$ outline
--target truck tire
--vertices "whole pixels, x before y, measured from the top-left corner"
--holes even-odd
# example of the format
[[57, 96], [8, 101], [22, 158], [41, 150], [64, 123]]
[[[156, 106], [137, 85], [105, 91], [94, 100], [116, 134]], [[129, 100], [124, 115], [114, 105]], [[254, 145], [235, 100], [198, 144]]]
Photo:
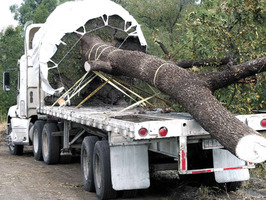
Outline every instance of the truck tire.
[[127, 198], [125, 199], [134, 198], [137, 196], [137, 190], [125, 190], [123, 191], [119, 191], [119, 198], [123, 198], [121, 199]]
[[111, 199], [116, 198], [117, 194], [117, 193], [112, 187], [111, 178], [110, 157], [110, 149], [107, 141], [97, 141], [95, 145], [93, 159], [93, 169], [95, 188], [97, 197], [102, 200], [107, 199]]
[[10, 135], [12, 130], [11, 125], [11, 123], [8, 127], [8, 144], [9, 150], [12, 156], [13, 155], [22, 155], [23, 153], [24, 145], [19, 145], [13, 144], [9, 135]]
[[53, 136], [52, 137], [52, 132], [54, 132], [58, 131], [56, 123], [46, 123], [43, 128], [42, 135], [42, 149], [43, 159], [45, 163], [49, 165], [53, 164], [57, 164], [59, 162], [60, 152], [59, 141], [59, 137]]
[[86, 137], [85, 137], [82, 143], [81, 150], [81, 170], [84, 188], [87, 191], [91, 192], [95, 192], [94, 178], [93, 175], [93, 156], [95, 144], [100, 139], [96, 136], [88, 136]]
[[46, 122], [42, 120], [38, 120], [34, 123], [33, 128], [32, 142], [33, 144], [33, 152], [35, 160], [40, 161], [43, 159], [42, 154], [42, 133], [43, 127], [45, 123]]
[[235, 192], [237, 189], [241, 187], [242, 183], [243, 182], [229, 182], [227, 183], [219, 183], [219, 184], [218, 186], [223, 190], [227, 192], [231, 192], [231, 191]]
[[33, 143], [33, 136], [34, 126], [32, 122], [30, 122], [29, 129], [29, 142], [31, 146]]

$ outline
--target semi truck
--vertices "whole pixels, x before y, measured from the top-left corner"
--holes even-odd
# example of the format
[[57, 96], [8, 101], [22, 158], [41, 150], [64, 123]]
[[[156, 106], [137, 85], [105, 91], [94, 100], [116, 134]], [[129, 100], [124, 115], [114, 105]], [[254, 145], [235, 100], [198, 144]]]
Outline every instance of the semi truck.
[[[47, 105], [45, 99], [58, 91], [49, 85], [46, 74], [49, 70], [47, 63], [55, 53], [56, 48], [64, 34], [74, 32], [87, 21], [100, 16], [104, 20], [105, 26], [108, 26], [108, 17], [115, 14], [136, 27], [136, 31], [128, 37], [138, 38], [141, 46], [146, 46], [146, 42], [139, 25], [130, 14], [120, 6], [110, 1], [101, 1], [92, 4], [85, 1], [69, 2], [59, 6], [47, 20], [46, 24], [30, 24], [25, 27], [25, 52], [18, 61], [18, 87], [17, 104], [9, 108], [7, 118], [7, 142], [11, 155], [22, 155], [24, 146], [33, 146], [34, 158], [47, 164], [69, 163], [73, 155], [80, 155], [82, 179], [85, 190], [96, 193], [99, 199], [107, 199], [116, 198], [118, 193], [122, 193], [126, 197], [133, 197], [138, 189], [147, 189], [150, 185], [150, 174], [155, 171], [174, 170], [181, 175], [187, 175], [207, 173], [213, 173], [217, 183], [222, 184], [226, 183], [228, 188], [235, 188], [241, 181], [249, 180], [249, 169], [254, 168], [254, 163], [247, 162], [239, 159], [227, 150], [195, 121], [189, 113], [161, 112], [160, 108], [140, 112], [136, 106], [116, 105], [89, 105], [78, 107], [69, 105], [71, 100], [64, 98], [57, 98], [52, 105]], [[266, 134], [266, 113], [242, 115], [235, 116], [241, 121], [262, 134]], [[4, 90], [10, 91], [10, 74], [6, 71], [3, 76]], [[107, 83], [108, 76], [104, 76], [96, 72], [95, 76], [99, 76]], [[90, 14], [80, 16], [85, 10]], [[72, 17], [61, 17], [69, 14]], [[77, 90], [82, 86], [78, 84]], [[130, 29], [125, 27], [125, 31]], [[62, 105], [59, 100], [63, 100]]]

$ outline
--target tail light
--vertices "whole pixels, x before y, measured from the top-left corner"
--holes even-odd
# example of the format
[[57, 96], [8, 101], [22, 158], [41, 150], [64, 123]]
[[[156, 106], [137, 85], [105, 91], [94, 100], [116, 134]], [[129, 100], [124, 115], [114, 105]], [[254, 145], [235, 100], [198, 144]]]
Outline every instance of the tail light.
[[261, 126], [264, 127], [266, 127], [266, 119], [263, 119], [261, 122]]
[[168, 131], [166, 127], [161, 127], [159, 131], [159, 134], [163, 137], [165, 137], [167, 135]]
[[140, 129], [139, 130], [139, 135], [142, 136], [146, 136], [148, 132], [146, 128], [142, 128]]

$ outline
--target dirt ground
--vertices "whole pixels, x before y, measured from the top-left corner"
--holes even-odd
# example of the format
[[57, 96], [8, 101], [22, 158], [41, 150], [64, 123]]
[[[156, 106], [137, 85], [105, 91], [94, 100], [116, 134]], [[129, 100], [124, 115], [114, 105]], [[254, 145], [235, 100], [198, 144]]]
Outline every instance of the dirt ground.
[[[3, 131], [3, 125], [0, 125], [0, 181], [0, 200], [30, 200], [34, 199], [47, 200], [97, 200], [96, 194], [83, 191], [81, 178], [79, 158], [77, 158], [70, 164], [64, 165], [60, 164], [56, 165], [45, 165], [43, 162], [35, 161], [33, 156], [31, 147], [26, 148], [23, 156], [11, 156], [5, 141], [5, 134]], [[201, 181], [187, 178], [181, 181], [176, 172], [158, 173], [152, 176], [150, 189], [139, 191], [135, 199], [164, 200], [171, 200], [178, 199], [182, 200], [199, 199], [233, 199], [266, 199], [266, 182], [265, 163], [259, 165], [257, 169], [251, 171], [251, 179], [243, 183], [241, 188], [235, 192], [224, 192], [216, 186], [203, 185]]]

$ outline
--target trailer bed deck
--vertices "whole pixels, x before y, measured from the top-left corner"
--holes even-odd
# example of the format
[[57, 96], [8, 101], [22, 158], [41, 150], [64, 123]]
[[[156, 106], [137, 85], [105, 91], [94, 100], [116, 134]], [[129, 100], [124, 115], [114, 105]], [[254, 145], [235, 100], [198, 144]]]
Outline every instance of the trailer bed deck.
[[[70, 106], [62, 107], [54, 106], [56, 107], [46, 106], [38, 108], [38, 113], [48, 115], [62, 119], [68, 120], [74, 122], [84, 125], [96, 128], [104, 131], [113, 133], [118, 134], [122, 134], [124, 137], [137, 139], [146, 139], [159, 138], [156, 130], [163, 126], [169, 130], [167, 137], [175, 137], [185, 135], [204, 135], [209, 134], [187, 113], [161, 113], [159, 109], [152, 111], [147, 111], [140, 113], [139, 109], [133, 109], [122, 112], [121, 111], [126, 107], [122, 106], [112, 106], [109, 105], [105, 106], [95, 106], [76, 108]], [[144, 138], [139, 136], [138, 131], [142, 126], [148, 129], [150, 133], [147, 137]]]

